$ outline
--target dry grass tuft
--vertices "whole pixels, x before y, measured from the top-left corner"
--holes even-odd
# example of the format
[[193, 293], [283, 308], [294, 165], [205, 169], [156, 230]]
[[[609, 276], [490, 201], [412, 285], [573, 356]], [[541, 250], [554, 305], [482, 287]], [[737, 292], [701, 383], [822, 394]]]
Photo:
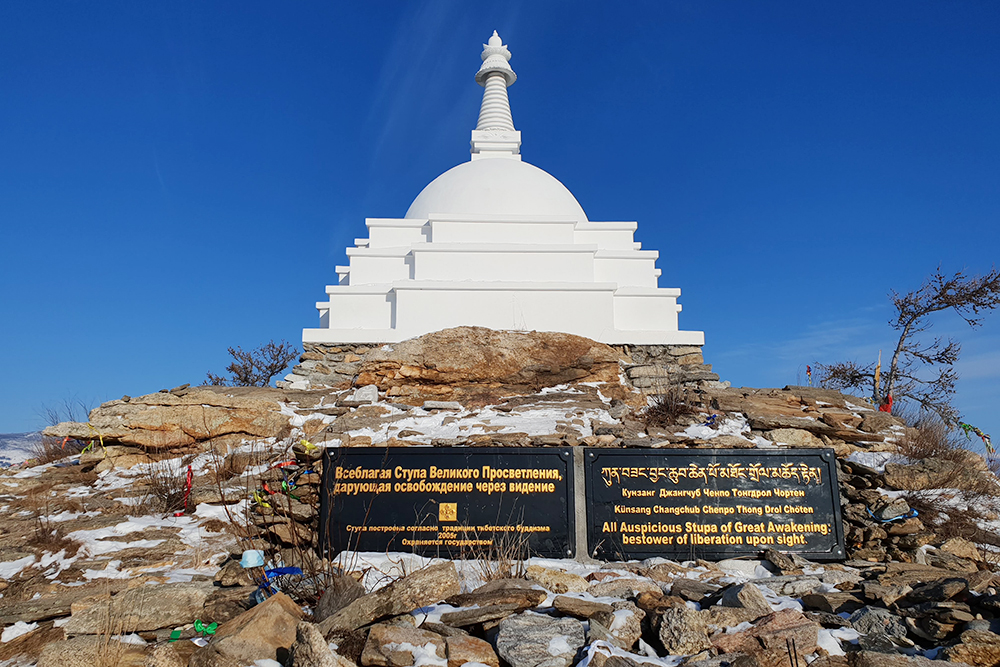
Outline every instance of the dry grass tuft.
[[468, 559], [475, 559], [475, 571], [484, 582], [513, 578], [525, 578], [527, 570], [527, 561], [530, 556], [527, 537], [524, 533], [506, 533], [498, 541], [494, 539], [494, 544], [483, 550], [471, 553], [467, 556], [462, 557]]
[[43, 464], [56, 462], [79, 453], [87, 446], [83, 443], [72, 439], [65, 441], [61, 439], [43, 436], [40, 441], [30, 448], [31, 458], [38, 464]]
[[165, 513], [171, 513], [183, 510], [186, 487], [187, 466], [176, 467], [168, 461], [156, 462], [144, 466], [141, 478], [145, 488], [146, 496], [146, 501], [153, 510]]
[[696, 414], [698, 410], [693, 406], [693, 397], [688, 389], [675, 383], [668, 385], [654, 397], [653, 404], [644, 412], [644, 420], [647, 426], [658, 427], [677, 426], [680, 419], [685, 416]]
[[974, 454], [965, 448], [962, 440], [955, 431], [938, 419], [930, 418], [922, 418], [915, 420], [909, 420], [914, 426], [906, 431], [905, 435], [897, 441], [897, 448], [900, 454], [914, 460], [919, 460], [932, 458], [963, 463], [969, 462], [973, 458], [977, 458]]

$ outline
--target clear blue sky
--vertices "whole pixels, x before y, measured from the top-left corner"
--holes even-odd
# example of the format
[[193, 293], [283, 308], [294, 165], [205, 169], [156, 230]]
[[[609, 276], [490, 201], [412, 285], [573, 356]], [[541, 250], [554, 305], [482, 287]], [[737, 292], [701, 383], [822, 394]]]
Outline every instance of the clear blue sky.
[[[429, 180], [468, 157], [469, 133], [476, 121], [482, 89], [473, 82], [482, 44], [495, 28], [511, 48], [518, 80], [510, 92], [515, 124], [522, 133], [524, 158], [558, 177], [575, 193], [591, 220], [638, 220], [637, 241], [660, 252], [661, 286], [682, 288], [681, 328], [706, 331], [706, 358], [733, 385], [776, 386], [805, 381], [805, 364], [849, 358], [865, 362], [894, 344], [887, 291], [915, 289], [935, 267], [985, 272], [1000, 258], [1000, 4], [992, 2], [438, 2], [42, 2], [9, 0], [0, 4], [0, 355], [0, 433], [39, 428], [38, 408], [72, 398], [91, 403], [204, 380], [206, 371], [223, 371], [229, 345], [253, 347], [275, 338], [299, 343], [302, 329], [319, 323], [314, 306], [369, 217], [399, 217]], [[964, 344], [957, 404], [971, 422], [1000, 437], [1000, 315], [973, 331], [951, 316], [939, 317], [931, 333], [957, 336]]]

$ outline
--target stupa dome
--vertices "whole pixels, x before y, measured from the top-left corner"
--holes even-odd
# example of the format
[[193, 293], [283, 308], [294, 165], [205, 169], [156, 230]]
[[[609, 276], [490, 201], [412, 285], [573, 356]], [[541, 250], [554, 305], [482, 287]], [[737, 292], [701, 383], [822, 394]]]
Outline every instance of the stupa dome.
[[580, 222], [588, 222], [586, 214], [572, 193], [557, 179], [545, 171], [520, 160], [499, 158], [473, 160], [459, 165], [443, 173], [425, 187], [412, 203], [404, 217], [410, 219], [426, 219], [434, 214], [513, 216], [556, 216]]

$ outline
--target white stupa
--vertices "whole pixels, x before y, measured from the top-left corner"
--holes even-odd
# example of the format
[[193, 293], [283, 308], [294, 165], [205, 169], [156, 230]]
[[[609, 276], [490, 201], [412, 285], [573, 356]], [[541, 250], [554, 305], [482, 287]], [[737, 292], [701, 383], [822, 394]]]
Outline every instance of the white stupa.
[[558, 331], [580, 335], [609, 344], [658, 345], [703, 345], [704, 332], [678, 330], [679, 288], [658, 288], [657, 251], [643, 250], [633, 239], [636, 222], [591, 222], [573, 194], [558, 179], [521, 159], [521, 137], [513, 122], [506, 89], [517, 79], [509, 64], [510, 52], [495, 31], [482, 52], [482, 65], [474, 79], [485, 89], [477, 127], [472, 131], [470, 160], [443, 173], [423, 189], [401, 219], [367, 218], [368, 236], [346, 251], [350, 265], [337, 267], [339, 282], [326, 288], [327, 300], [317, 303], [321, 326], [303, 330], [303, 343], [391, 343], [455, 326], [472, 325], [504, 330]]

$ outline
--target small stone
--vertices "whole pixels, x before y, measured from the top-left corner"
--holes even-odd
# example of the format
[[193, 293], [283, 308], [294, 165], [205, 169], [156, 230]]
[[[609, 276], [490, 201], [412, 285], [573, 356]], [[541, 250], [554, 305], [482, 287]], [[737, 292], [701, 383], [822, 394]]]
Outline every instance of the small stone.
[[365, 385], [357, 388], [352, 394], [349, 400], [352, 402], [364, 404], [373, 404], [378, 402], [379, 396], [378, 387], [375, 385]]
[[589, 586], [586, 592], [595, 597], [607, 597], [632, 598], [641, 593], [647, 592], [655, 594], [662, 593], [662, 589], [656, 584], [647, 580], [624, 577], [594, 583]]
[[959, 557], [975, 561], [982, 560], [982, 556], [975, 544], [965, 539], [959, 537], [955, 537], [947, 540], [939, 546], [939, 550]]
[[875, 506], [872, 512], [878, 520], [888, 521], [909, 513], [912, 510], [904, 498], [898, 497], [896, 498], [882, 498]]
[[863, 634], [879, 634], [891, 637], [905, 637], [907, 633], [906, 625], [902, 618], [886, 609], [868, 606], [864, 606], [853, 613], [848, 620], [853, 628]]
[[357, 599], [320, 623], [320, 631], [327, 637], [333, 632], [351, 631], [386, 617], [409, 613], [415, 609], [435, 603], [462, 591], [454, 563], [449, 561], [422, 568], [374, 592]]
[[783, 573], [786, 573], [797, 569], [793, 560], [788, 556], [774, 549], [767, 549], [764, 553], [765, 559], [770, 562]]
[[599, 613], [609, 613], [613, 611], [613, 607], [608, 604], [579, 598], [559, 595], [553, 600], [553, 607], [562, 613], [571, 616], [582, 619], [588, 619]]
[[850, 613], [865, 605], [857, 596], [849, 593], [837, 592], [814, 592], [801, 597], [802, 604], [807, 608], [832, 613], [840, 613], [845, 612]]
[[763, 616], [772, 612], [769, 604], [761, 591], [752, 582], [728, 587], [722, 594], [721, 605], [725, 607], [744, 609], [758, 616]]
[[221, 567], [214, 577], [214, 581], [222, 587], [246, 586], [254, 584], [247, 570], [243, 568], [238, 560], [229, 560]]
[[408, 667], [415, 664], [414, 650], [400, 645], [408, 645], [414, 648], [431, 644], [437, 657], [441, 659], [446, 659], [446, 639], [435, 633], [406, 626], [383, 624], [377, 624], [371, 627], [361, 658], [361, 665], [368, 667]]
[[502, 619], [524, 609], [519, 604], [502, 604], [459, 610], [442, 614], [441, 623], [455, 627], [464, 627]]
[[288, 664], [292, 667], [346, 667], [353, 664], [334, 653], [315, 625], [306, 621], [300, 621], [296, 627], [296, 640], [289, 650], [290, 660]]
[[482, 587], [474, 592], [456, 595], [448, 598], [444, 602], [456, 607], [483, 607], [495, 605], [516, 605], [519, 611], [536, 606], [547, 598], [547, 594], [543, 591], [531, 588], [515, 587], [504, 587], [485, 591]]
[[542, 567], [537, 565], [530, 565], [526, 573], [529, 579], [536, 581], [549, 590], [555, 593], [578, 592], [586, 591], [590, 585], [584, 578], [578, 575]]
[[825, 446], [824, 442], [808, 431], [802, 429], [790, 428], [781, 428], [767, 431], [764, 436], [776, 444], [783, 444], [795, 448], [821, 448]]
[[484, 664], [490, 667], [499, 667], [499, 659], [491, 644], [476, 637], [467, 635], [463, 636], [450, 636], [446, 638], [446, 644], [448, 667], [460, 667], [467, 663], [473, 663]]
[[208, 645], [193, 654], [189, 662], [190, 667], [215, 667], [215, 665], [236, 663], [249, 664], [261, 659], [274, 659], [279, 650], [287, 650], [296, 642], [296, 627], [303, 614], [301, 608], [284, 593], [279, 592], [258, 605], [219, 626], [213, 639]]
[[585, 635], [583, 626], [580, 621], [570, 618], [558, 619], [527, 611], [507, 618], [500, 623], [496, 639], [496, 645], [500, 656], [512, 667], [568, 667], [574, 663], [578, 650], [585, 644]]
[[941, 601], [948, 600], [968, 592], [968, 582], [963, 578], [954, 577], [916, 586], [905, 598], [906, 605], [910, 605], [930, 601]]
[[712, 647], [708, 635], [708, 626], [704, 616], [699, 612], [686, 608], [676, 607], [667, 610], [661, 615], [659, 637], [668, 654], [689, 655]]
[[697, 602], [719, 590], [718, 586], [693, 579], [683, 577], [675, 580], [672, 584], [670, 590], [671, 595], [678, 596], [686, 600]]
[[459, 411], [463, 410], [463, 406], [458, 401], [442, 401], [428, 400], [423, 402], [423, 410], [454, 410]]
[[646, 614], [630, 601], [622, 601], [613, 603], [611, 611], [595, 613], [591, 618], [591, 623], [595, 621], [607, 628], [620, 646], [629, 651], [642, 635], [642, 621]]

